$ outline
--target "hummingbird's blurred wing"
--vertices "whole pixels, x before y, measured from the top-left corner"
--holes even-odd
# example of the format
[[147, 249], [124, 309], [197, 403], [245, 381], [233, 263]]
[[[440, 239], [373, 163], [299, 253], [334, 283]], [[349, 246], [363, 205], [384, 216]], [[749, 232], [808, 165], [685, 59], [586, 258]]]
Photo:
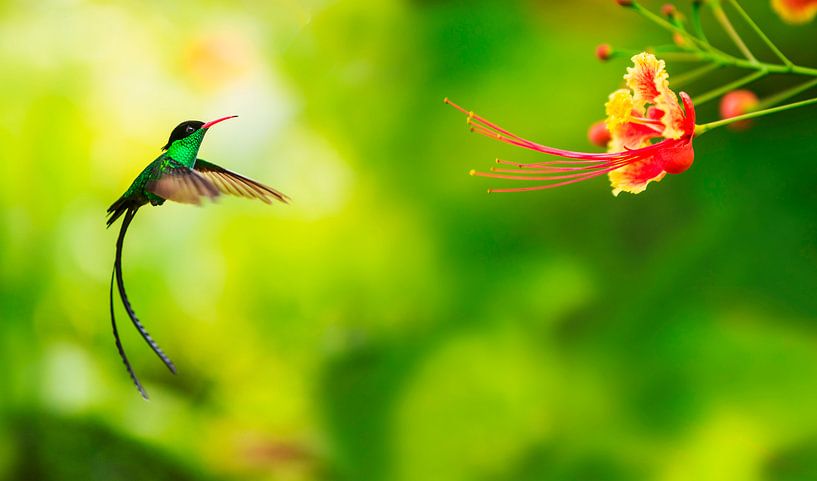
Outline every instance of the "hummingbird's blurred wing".
[[181, 165], [167, 169], [157, 180], [148, 183], [146, 189], [150, 192], [165, 199], [181, 203], [200, 205], [202, 196], [213, 199], [219, 196], [219, 190], [212, 182], [196, 171]]
[[197, 159], [194, 169], [214, 185], [222, 193], [241, 197], [258, 199], [270, 205], [273, 198], [284, 203], [288, 203], [289, 197], [278, 191], [253, 180], [218, 166], [201, 159]]

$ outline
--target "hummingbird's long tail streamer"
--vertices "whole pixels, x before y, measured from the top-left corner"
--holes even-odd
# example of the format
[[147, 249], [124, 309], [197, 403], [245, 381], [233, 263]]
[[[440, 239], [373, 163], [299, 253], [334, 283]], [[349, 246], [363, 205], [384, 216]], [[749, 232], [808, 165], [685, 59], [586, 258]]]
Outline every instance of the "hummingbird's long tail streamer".
[[148, 399], [150, 398], [138, 379], [126, 355], [119, 336], [116, 323], [113, 298], [113, 290], [115, 275], [115, 267], [112, 271], [109, 295], [110, 312], [115, 343], [119, 353], [120, 357], [124, 363], [127, 370], [132, 380], [144, 399]]
[[163, 351], [141, 323], [133, 310], [129, 301], [125, 290], [122, 272], [122, 263], [121, 259], [124, 239], [127, 230], [139, 207], [128, 209], [123, 219], [116, 245], [115, 271], [118, 290], [124, 306], [133, 324], [151, 348], [174, 375], [176, 371], [175, 365]]

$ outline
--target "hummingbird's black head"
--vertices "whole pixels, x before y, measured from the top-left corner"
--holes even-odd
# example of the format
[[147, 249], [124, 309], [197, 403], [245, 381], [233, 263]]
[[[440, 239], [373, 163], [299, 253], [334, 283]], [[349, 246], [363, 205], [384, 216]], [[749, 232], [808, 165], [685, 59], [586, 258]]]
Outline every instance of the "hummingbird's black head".
[[162, 150], [168, 150], [173, 142], [186, 137], [200, 129], [204, 124], [204, 122], [193, 120], [189, 120], [181, 123], [171, 132], [169, 139], [166, 145], [162, 147]]

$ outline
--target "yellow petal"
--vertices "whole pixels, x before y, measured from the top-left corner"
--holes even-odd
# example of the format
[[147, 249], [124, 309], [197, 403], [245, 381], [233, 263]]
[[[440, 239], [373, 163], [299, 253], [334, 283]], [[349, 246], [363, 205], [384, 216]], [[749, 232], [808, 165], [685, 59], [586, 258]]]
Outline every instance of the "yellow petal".
[[605, 106], [607, 117], [607, 127], [610, 132], [614, 132], [620, 126], [630, 121], [634, 105], [633, 99], [629, 91], [625, 89], [619, 89], [611, 94]]
[[628, 88], [632, 89], [635, 104], [642, 107], [646, 104], [655, 104], [658, 96], [669, 89], [668, 75], [665, 69], [665, 61], [657, 59], [654, 55], [646, 52], [643, 52], [631, 57], [635, 67], [627, 67], [627, 73], [624, 77]]
[[648, 158], [625, 166], [609, 173], [608, 175], [612, 188], [612, 194], [617, 197], [619, 193], [624, 192], [635, 194], [642, 193], [650, 182], [658, 182], [663, 179], [666, 174], [651, 158]]

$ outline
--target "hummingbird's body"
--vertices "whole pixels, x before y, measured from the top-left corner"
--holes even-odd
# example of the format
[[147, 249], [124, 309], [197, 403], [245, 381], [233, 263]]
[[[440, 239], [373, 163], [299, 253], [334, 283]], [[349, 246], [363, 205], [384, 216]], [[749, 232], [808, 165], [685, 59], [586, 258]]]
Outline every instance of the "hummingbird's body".
[[262, 200], [269, 204], [274, 199], [286, 203], [289, 198], [276, 190], [198, 158], [197, 154], [206, 132], [212, 125], [235, 116], [221, 118], [210, 122], [188, 121], [179, 124], [173, 131], [161, 154], [142, 171], [123, 195], [109, 207], [107, 225], [112, 225], [120, 216], [124, 215], [116, 245], [116, 253], [110, 291], [110, 312], [116, 345], [120, 355], [130, 375], [143, 397], [147, 398], [147, 394], [133, 371], [120, 341], [115, 320], [113, 301], [113, 286], [115, 280], [122, 301], [131, 321], [149, 345], [171, 371], [175, 374], [175, 366], [151, 337], [137, 318], [128, 300], [124, 286], [121, 263], [122, 250], [125, 234], [138, 209], [147, 204], [158, 206], [169, 200], [200, 205], [202, 197], [217, 198], [221, 193]]

